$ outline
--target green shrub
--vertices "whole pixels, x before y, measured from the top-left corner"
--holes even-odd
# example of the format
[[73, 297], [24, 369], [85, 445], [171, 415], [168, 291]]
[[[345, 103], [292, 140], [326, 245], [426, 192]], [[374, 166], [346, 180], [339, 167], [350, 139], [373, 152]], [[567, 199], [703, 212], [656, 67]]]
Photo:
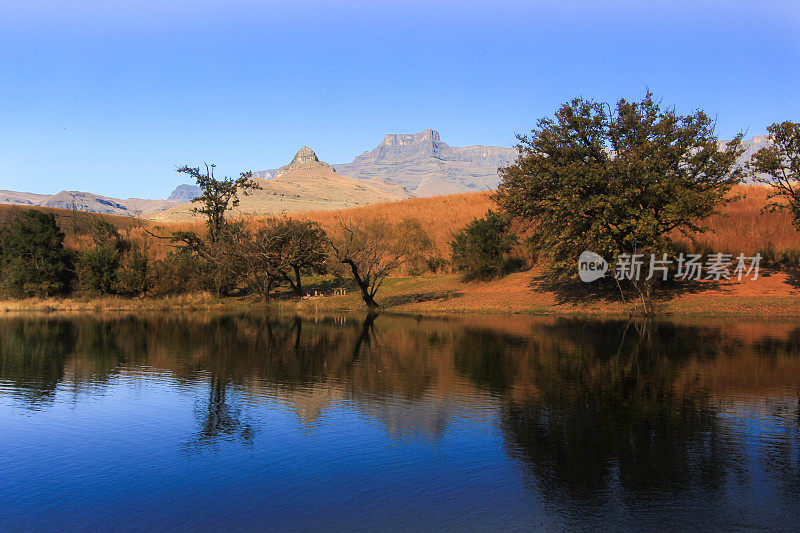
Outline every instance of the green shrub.
[[28, 210], [20, 213], [4, 227], [0, 229], [0, 289], [7, 294], [18, 297], [31, 296], [48, 296], [67, 293], [73, 275], [72, 268], [72, 258], [63, 246], [64, 234], [56, 224], [54, 215], [35, 210]]
[[109, 242], [83, 251], [79, 254], [76, 269], [80, 291], [93, 295], [112, 294], [117, 278], [117, 269], [120, 263], [121, 255], [115, 243]]
[[484, 280], [491, 279], [502, 275], [505, 267], [505, 256], [511, 249], [516, 242], [516, 237], [509, 232], [509, 223], [496, 213], [490, 210], [484, 218], [475, 219], [465, 228], [454, 236], [450, 244], [452, 252], [452, 261], [455, 269], [463, 272], [465, 280], [479, 279]]
[[213, 285], [209, 279], [209, 269], [207, 263], [195, 255], [185, 250], [180, 250], [169, 253], [165, 259], [154, 261], [147, 270], [146, 279], [149, 295], [160, 296], [180, 294], [195, 292], [202, 290], [208, 290]]
[[118, 294], [130, 296], [144, 295], [148, 290], [148, 258], [138, 246], [132, 248], [125, 256], [117, 268], [113, 289]]

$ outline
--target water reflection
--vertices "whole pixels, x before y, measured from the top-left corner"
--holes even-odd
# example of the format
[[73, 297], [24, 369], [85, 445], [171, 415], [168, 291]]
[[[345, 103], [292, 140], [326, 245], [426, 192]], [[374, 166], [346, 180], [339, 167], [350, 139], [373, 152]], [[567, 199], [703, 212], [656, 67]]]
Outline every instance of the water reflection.
[[330, 410], [349, 409], [380, 423], [388, 437], [442, 444], [454, 419], [474, 419], [499, 428], [505, 454], [523, 469], [528, 487], [547, 501], [569, 506], [606, 506], [622, 498], [632, 502], [676, 500], [702, 494], [768, 493], [778, 504], [769, 512], [800, 511], [800, 410], [800, 328], [792, 324], [753, 324], [644, 322], [509, 318], [500, 326], [482, 318], [426, 320], [392, 317], [270, 317], [247, 315], [198, 315], [190, 316], [127, 316], [115, 318], [18, 316], [0, 319], [0, 396], [13, 396], [15, 404], [40, 410], [55, 401], [59, 389], [78, 391], [108, 387], [121, 374], [147, 381], [152, 374], [168, 375], [179, 387], [204, 388], [195, 401], [194, 429], [183, 437], [186, 449], [196, 451], [223, 441], [253, 444], [268, 437], [263, 416], [251, 417], [261, 401], [288, 405], [304, 425], [315, 426]]
[[196, 437], [187, 444], [187, 449], [192, 450], [208, 444], [214, 444], [218, 439], [231, 440], [239, 440], [245, 443], [252, 443], [254, 431], [250, 423], [242, 420], [241, 410], [236, 406], [229, 403], [227, 399], [229, 383], [226, 377], [211, 375], [209, 384], [207, 401], [196, 407], [198, 423], [199, 428]]

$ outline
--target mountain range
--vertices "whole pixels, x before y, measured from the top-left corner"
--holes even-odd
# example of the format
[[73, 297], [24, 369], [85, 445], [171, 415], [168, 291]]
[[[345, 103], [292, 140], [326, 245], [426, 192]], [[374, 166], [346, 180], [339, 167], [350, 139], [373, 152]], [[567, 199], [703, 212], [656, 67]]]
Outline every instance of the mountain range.
[[[232, 210], [232, 216], [263, 215], [276, 215], [294, 212], [317, 210], [334, 210], [410, 198], [412, 195], [398, 185], [381, 178], [356, 180], [337, 173], [332, 166], [319, 160], [311, 148], [303, 147], [295, 155], [291, 162], [277, 170], [271, 178], [267, 179], [257, 177], [253, 179], [260, 188], [239, 195], [240, 204]], [[190, 220], [195, 216], [192, 210], [192, 204], [185, 203], [166, 210], [147, 214], [147, 218], [169, 221], [181, 221]]]
[[[358, 205], [414, 196], [430, 196], [495, 189], [500, 181], [496, 169], [516, 160], [518, 149], [510, 147], [474, 145], [463, 147], [453, 147], [442, 141], [437, 131], [429, 129], [415, 134], [387, 134], [376, 148], [355, 157], [352, 162], [333, 165], [321, 162], [311, 148], [303, 147], [288, 164], [279, 168], [253, 172], [253, 176], [271, 196], [268, 200], [260, 192], [247, 200], [243, 199], [239, 211], [260, 214], [290, 212], [299, 210], [338, 209], [346, 205]], [[10, 191], [0, 191], [0, 203], [53, 207], [122, 215], [147, 214], [148, 218], [171, 219], [184, 217], [178, 213], [189, 212], [184, 205], [200, 194], [199, 188], [191, 184], [181, 184], [165, 200], [132, 199], [117, 199], [81, 191], [62, 191], [53, 195], [47, 195]], [[744, 142], [745, 152], [739, 162], [740, 166], [758, 149], [770, 145], [768, 136], [757, 136]]]
[[334, 166], [338, 173], [357, 179], [386, 178], [404, 187], [416, 196], [432, 196], [474, 191], [495, 189], [499, 183], [497, 169], [510, 163], [517, 158], [517, 148], [475, 145], [463, 147], [453, 147], [442, 141], [437, 131], [429, 129], [416, 134], [388, 134], [377, 147], [358, 156], [352, 162]]
[[[387, 134], [375, 149], [363, 152], [351, 162], [333, 165], [337, 173], [355, 179], [372, 179], [383, 178], [404, 188], [414, 196], [432, 196], [493, 189], [499, 184], [497, 169], [516, 159], [517, 148], [475, 145], [464, 147], [452, 147], [441, 140], [439, 132], [429, 129], [415, 134]], [[254, 178], [269, 179], [278, 175], [281, 169], [271, 169], [253, 172]]]
[[181, 200], [169, 199], [143, 199], [133, 198], [123, 199], [111, 198], [92, 193], [77, 191], [62, 191], [56, 194], [49, 195], [12, 191], [0, 190], [0, 204], [11, 204], [25, 206], [37, 206], [75, 210], [117, 215], [137, 216], [147, 213], [163, 210], [180, 204]]

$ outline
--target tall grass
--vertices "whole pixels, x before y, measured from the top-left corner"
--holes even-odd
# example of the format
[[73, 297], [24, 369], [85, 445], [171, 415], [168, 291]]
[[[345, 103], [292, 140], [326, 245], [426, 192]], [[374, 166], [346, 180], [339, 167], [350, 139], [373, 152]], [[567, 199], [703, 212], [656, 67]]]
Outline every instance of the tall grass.
[[[740, 198], [722, 209], [723, 214], [712, 216], [707, 222], [709, 232], [689, 236], [674, 235], [675, 240], [689, 250], [702, 253], [711, 251], [736, 254], [743, 253], [750, 255], [760, 252], [766, 260], [800, 266], [800, 234], [792, 224], [791, 215], [787, 212], [766, 213], [762, 211], [767, 202], [768, 188], [756, 185], [739, 185], [731, 193]], [[496, 207], [489, 192], [476, 192], [376, 204], [337, 211], [313, 211], [289, 215], [296, 218], [319, 222], [324, 229], [333, 227], [340, 216], [356, 220], [383, 217], [394, 223], [407, 218], [418, 220], [434, 242], [435, 253], [443, 257], [449, 256], [449, 244], [452, 232], [460, 230], [475, 218], [483, 216], [487, 210]], [[46, 209], [55, 213], [58, 223], [67, 236], [65, 245], [76, 250], [89, 246], [88, 229], [92, 218], [100, 216], [113, 223], [133, 241], [145, 246], [152, 257], [161, 258], [173, 247], [168, 238], [175, 230], [204, 232], [204, 223], [199, 220], [189, 222], [171, 223], [140, 221], [125, 217], [78, 212], [60, 209]], [[0, 206], [0, 222], [8, 220], [24, 206]], [[265, 217], [248, 218], [248, 224], [259, 225]], [[520, 256], [525, 254], [520, 245], [514, 254]]]
[[715, 252], [752, 255], [758, 252], [769, 262], [778, 262], [794, 266], [800, 264], [800, 234], [792, 224], [792, 217], [788, 211], [772, 212], [763, 212], [763, 208], [767, 203], [768, 188], [757, 185], [739, 185], [731, 193], [741, 197], [721, 210], [723, 214], [713, 216], [708, 220], [709, 232], [694, 235], [689, 238], [677, 235], [674, 240], [687, 246], [689, 250], [702, 253]]
[[477, 192], [425, 198], [416, 198], [402, 201], [370, 205], [339, 211], [316, 211], [292, 215], [298, 218], [318, 222], [324, 229], [335, 225], [339, 217], [360, 220], [378, 217], [382, 217], [395, 224], [404, 219], [416, 219], [428, 233], [434, 243], [437, 252], [441, 255], [449, 254], [449, 242], [451, 238], [451, 231], [459, 231], [475, 218], [483, 216], [494, 205], [489, 192]]

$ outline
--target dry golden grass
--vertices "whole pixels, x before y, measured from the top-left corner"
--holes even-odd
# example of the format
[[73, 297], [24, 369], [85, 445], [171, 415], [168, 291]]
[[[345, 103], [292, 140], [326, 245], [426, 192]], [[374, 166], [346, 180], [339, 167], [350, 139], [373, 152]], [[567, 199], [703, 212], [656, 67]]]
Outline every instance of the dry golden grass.
[[329, 228], [335, 225], [339, 216], [357, 220], [382, 217], [393, 223], [406, 219], [415, 219], [427, 230], [439, 253], [446, 256], [449, 252], [448, 244], [451, 239], [451, 231], [458, 231], [468, 224], [474, 218], [483, 216], [494, 205], [489, 192], [477, 192], [425, 198], [416, 198], [397, 202], [377, 204], [339, 211], [319, 211], [296, 214], [296, 218], [318, 222], [324, 228]]
[[[677, 240], [696, 250], [752, 254], [770, 252], [776, 258], [800, 254], [800, 234], [793, 225], [791, 215], [785, 211], [773, 213], [762, 211], [767, 202], [768, 191], [764, 186], [750, 185], [739, 185], [731, 192], [740, 198], [722, 209], [723, 215], [715, 215], [708, 220], [709, 232], [693, 236], [694, 242], [684, 236], [676, 235]], [[292, 215], [300, 218], [317, 221], [324, 227], [331, 227], [339, 215], [356, 219], [380, 216], [396, 222], [405, 218], [417, 219], [430, 234], [440, 254], [445, 255], [449, 253], [448, 243], [451, 238], [451, 231], [458, 231], [473, 219], [484, 215], [488, 209], [496, 208], [489, 192], [479, 192], [427, 198], [418, 198], [387, 204], [378, 204], [335, 212], [311, 212]]]
[[179, 311], [248, 309], [264, 307], [263, 302], [252, 300], [216, 297], [206, 291], [201, 291], [193, 293], [149, 298], [131, 298], [120, 296], [108, 296], [91, 297], [85, 296], [12, 299], [0, 299], [0, 313], [31, 312], [47, 313], [52, 312], [77, 312], [158, 311], [174, 312]]
[[[759, 252], [771, 259], [782, 259], [795, 263], [800, 254], [800, 233], [793, 227], [791, 214], [787, 211], [771, 213], [763, 211], [769, 190], [765, 187], [756, 185], [740, 185], [731, 192], [742, 197], [723, 209], [723, 215], [712, 216], [707, 223], [711, 231], [694, 237], [696, 241], [692, 246], [695, 250], [752, 254]], [[689, 243], [688, 239], [679, 237], [675, 240]]]
[[[489, 192], [478, 192], [426, 198], [417, 198], [400, 201], [381, 203], [334, 211], [311, 211], [287, 215], [294, 218], [317, 222], [327, 231], [335, 226], [340, 217], [357, 221], [381, 217], [394, 224], [404, 219], [415, 219], [427, 230], [434, 244], [436, 253], [442, 256], [449, 255], [449, 242], [451, 238], [451, 232], [460, 230], [476, 217], [481, 217], [494, 206]], [[168, 236], [174, 231], [204, 231], [204, 223], [199, 221], [185, 222], [160, 223], [146, 227], [149, 232], [161, 236]], [[169, 248], [165, 240], [153, 243], [153, 253], [157, 256]], [[256, 226], [267, 217], [253, 217], [245, 220]]]
[[[735, 188], [733, 193], [741, 198], [722, 209], [724, 214], [711, 217], [708, 222], [709, 232], [694, 236], [694, 242], [678, 234], [675, 239], [694, 250], [752, 254], [759, 252], [771, 259], [794, 263], [800, 260], [800, 234], [792, 224], [791, 216], [788, 212], [766, 213], [762, 211], [767, 202], [767, 189], [761, 186], [743, 185]], [[417, 219], [430, 234], [438, 254], [445, 257], [449, 254], [449, 243], [452, 231], [458, 231], [473, 219], [484, 215], [487, 210], [495, 207], [489, 192], [477, 192], [382, 203], [336, 211], [313, 211], [288, 215], [301, 219], [315, 221], [327, 229], [336, 224], [337, 218], [365, 219], [382, 216], [393, 223], [406, 218]], [[130, 218], [57, 209], [39, 208], [55, 213], [58, 223], [67, 236], [66, 245], [72, 249], [81, 249], [91, 243], [87, 234], [90, 219], [101, 216], [118, 226], [124, 234], [145, 247], [151, 256], [161, 259], [172, 247], [168, 237], [175, 231], [204, 231], [204, 223], [200, 221], [184, 222], [165, 222], [137, 221]], [[0, 222], [7, 220], [24, 207], [0, 205]], [[265, 217], [255, 217], [248, 220], [257, 226]]]

